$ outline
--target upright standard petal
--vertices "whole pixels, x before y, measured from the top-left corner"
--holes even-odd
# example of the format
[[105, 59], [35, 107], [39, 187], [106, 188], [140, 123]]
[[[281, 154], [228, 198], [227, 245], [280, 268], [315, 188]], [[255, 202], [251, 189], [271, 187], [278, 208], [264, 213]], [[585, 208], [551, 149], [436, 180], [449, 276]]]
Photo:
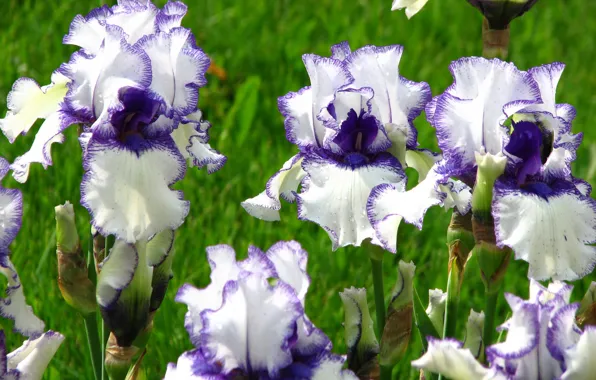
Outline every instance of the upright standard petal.
[[47, 366], [61, 344], [65, 337], [59, 333], [53, 331], [49, 331], [33, 340], [26, 340], [21, 347], [7, 355], [7, 367], [9, 375], [16, 372], [16, 379], [36, 380], [40, 380]]
[[6, 254], [0, 255], [0, 271], [5, 277], [7, 281], [5, 298], [0, 298], [0, 316], [14, 321], [14, 330], [22, 335], [27, 336], [35, 337], [42, 333], [44, 328], [44, 323], [39, 318], [35, 316], [31, 307], [26, 302], [23, 287], [15, 268]]
[[249, 214], [260, 219], [268, 221], [280, 221], [280, 216], [279, 211], [281, 207], [280, 197], [290, 202], [295, 201], [295, 195], [298, 187], [306, 175], [306, 173], [302, 168], [302, 154], [298, 154], [285, 162], [281, 169], [270, 178], [267, 183], [266, 190], [255, 197], [245, 200], [241, 205]]
[[596, 326], [586, 326], [586, 327], [577, 344], [565, 351], [565, 362], [567, 367], [566, 371], [562, 374], [561, 380], [591, 380], [596, 372], [596, 362], [593, 357], [593, 350], [596, 345]]
[[11, 143], [21, 134], [26, 134], [38, 118], [47, 118], [58, 110], [60, 104], [64, 98], [67, 92], [67, 85], [70, 79], [56, 71], [52, 76], [52, 84], [41, 87], [32, 79], [28, 78], [21, 78], [15, 82], [7, 99], [7, 103], [9, 111], [4, 119], [0, 119], [0, 128]]
[[596, 248], [590, 245], [596, 241], [596, 201], [584, 195], [570, 182], [560, 181], [550, 186], [539, 184], [526, 190], [517, 188], [514, 184], [498, 181], [495, 187], [492, 213], [495, 220], [495, 231], [498, 245], [512, 247], [517, 258], [529, 262], [529, 277], [540, 280], [552, 278], [559, 280], [575, 280], [591, 272], [596, 264]]
[[304, 160], [303, 167], [308, 176], [308, 185], [298, 196], [298, 209], [299, 219], [312, 221], [318, 224], [326, 230], [332, 240], [334, 249], [348, 245], [358, 246], [366, 239], [378, 240], [366, 212], [366, 205], [372, 189], [381, 183], [398, 184], [404, 181], [405, 175], [401, 169], [399, 162], [392, 156], [386, 153], [380, 153], [374, 160], [363, 166], [353, 167], [330, 160], [315, 154], [307, 155]]
[[92, 215], [92, 223], [102, 235], [113, 235], [130, 243], [147, 238], [166, 229], [175, 230], [182, 224], [189, 210], [189, 202], [182, 199], [182, 193], [171, 189], [172, 185], [185, 176], [186, 164], [170, 136], [153, 141], [153, 147], [140, 153], [132, 152], [113, 142], [92, 139], [88, 144], [84, 165], [85, 172], [81, 185], [82, 203]]
[[431, 123], [437, 130], [437, 137], [445, 158], [454, 170], [454, 175], [460, 175], [470, 170], [475, 166], [474, 153], [484, 150], [488, 153], [495, 154], [500, 153], [508, 138], [507, 129], [502, 125], [508, 117], [527, 106], [540, 103], [541, 99], [537, 84], [530, 74], [519, 71], [512, 63], [506, 63], [496, 59], [490, 60], [474, 57], [458, 59], [449, 66], [455, 82], [437, 99]]

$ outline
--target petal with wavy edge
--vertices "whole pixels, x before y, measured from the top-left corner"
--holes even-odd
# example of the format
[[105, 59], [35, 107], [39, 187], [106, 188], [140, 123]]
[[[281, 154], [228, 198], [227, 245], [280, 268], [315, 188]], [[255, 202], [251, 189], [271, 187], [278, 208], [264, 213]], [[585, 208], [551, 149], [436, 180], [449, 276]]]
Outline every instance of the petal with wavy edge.
[[570, 348], [565, 351], [565, 361], [567, 369], [563, 374], [561, 378], [563, 380], [588, 380], [592, 379], [596, 370], [596, 361], [594, 360], [593, 351], [596, 346], [596, 326], [586, 326], [576, 345]]
[[302, 169], [302, 154], [297, 154], [284, 163], [281, 169], [268, 180], [265, 190], [257, 196], [246, 200], [240, 205], [251, 215], [260, 219], [268, 221], [280, 221], [280, 216], [279, 211], [281, 208], [280, 197], [290, 202], [295, 201], [295, 194], [301, 182], [307, 173]]
[[180, 27], [182, 19], [186, 14], [188, 8], [183, 2], [179, 1], [168, 1], [160, 11], [157, 15], [156, 20], [157, 26], [160, 32], [170, 32], [174, 28]]
[[304, 313], [303, 309], [293, 289], [282, 282], [273, 287], [267, 282], [267, 278], [259, 274], [247, 274], [236, 281], [231, 281], [226, 284], [223, 295], [224, 301], [222, 306], [216, 311], [205, 310], [202, 314], [204, 325], [201, 346], [212, 360], [221, 361], [225, 373], [237, 368], [252, 372], [266, 371], [274, 379], [281, 369], [289, 365], [292, 361], [290, 346], [295, 339], [297, 319]]
[[333, 243], [333, 250], [348, 245], [358, 246], [366, 239], [372, 239], [375, 244], [379, 243], [372, 226], [367, 216], [366, 209], [367, 202], [373, 188], [381, 184], [398, 184], [403, 183], [405, 176], [398, 161], [392, 156], [386, 153], [378, 155], [375, 160], [364, 166], [353, 168], [335, 162], [314, 154], [306, 156], [303, 162], [303, 168], [308, 175], [310, 185], [298, 195], [298, 211], [299, 219], [312, 221], [318, 224], [327, 231]]
[[68, 34], [63, 39], [63, 43], [78, 46], [82, 48], [89, 54], [94, 55], [98, 53], [106, 36], [106, 31], [105, 22], [108, 17], [113, 14], [112, 10], [106, 5], [91, 11], [87, 16], [77, 15], [73, 20], [70, 25]]
[[374, 96], [371, 101], [372, 105], [372, 114], [384, 124], [389, 123], [409, 128], [407, 145], [412, 148], [416, 146], [417, 133], [412, 122], [421, 113], [425, 106], [431, 99], [431, 93], [429, 85], [423, 82], [418, 83], [410, 81], [400, 76], [398, 68], [404, 48], [400, 44], [382, 47], [370, 46], [363, 47], [351, 53], [345, 60], [348, 69], [354, 78], [354, 82], [350, 84], [349, 88], [357, 88], [368, 87], [373, 90]]
[[[20, 190], [16, 189], [5, 189], [0, 186], [0, 226], [3, 228], [0, 228], [0, 255], [4, 255], [8, 254], [8, 247], [15, 238], [21, 227], [22, 221], [23, 205], [22, 194]], [[0, 165], [4, 163], [6, 167], [6, 161], [0, 159]]]
[[152, 237], [150, 241], [145, 246], [146, 251], [147, 263], [150, 266], [156, 266], [162, 263], [169, 254], [173, 246], [174, 239], [174, 235], [175, 235], [173, 230], [165, 230]]
[[413, 367], [440, 374], [454, 380], [485, 379], [497, 379], [506, 378], [503, 376], [491, 376], [491, 371], [480, 364], [469, 349], [461, 348], [462, 344], [455, 340], [450, 339], [440, 340], [428, 338], [428, 351], [421, 357], [411, 363]]
[[200, 349], [197, 349], [185, 352], [178, 358], [177, 364], [169, 363], [167, 369], [164, 380], [225, 380], [228, 378], [223, 374], [221, 372], [221, 366], [217, 363], [210, 363], [204, 356]]
[[149, 57], [151, 62], [152, 81], [149, 88], [161, 99], [165, 108], [164, 113], [171, 118], [173, 114], [186, 115], [196, 110], [198, 99], [198, 88], [206, 85], [205, 73], [211, 61], [204, 52], [197, 48], [190, 47], [194, 38], [189, 30], [184, 28], [176, 28], [168, 33], [159, 33], [143, 37], [136, 46], [141, 47]]
[[45, 169], [53, 164], [51, 153], [52, 144], [57, 143], [63, 143], [64, 139], [63, 131], [71, 125], [77, 122], [72, 116], [60, 110], [48, 116], [41, 126], [37, 133], [30, 149], [24, 154], [16, 158], [11, 165], [13, 172], [13, 177], [19, 182], [23, 183], [27, 181], [31, 163], [41, 163]]
[[193, 123], [179, 124], [177, 128], [173, 130], [172, 137], [181, 153], [188, 162], [190, 167], [195, 166], [201, 168], [206, 165], [209, 174], [210, 174], [222, 168], [227, 161], [227, 157], [221, 154], [210, 146], [207, 142], [208, 137], [205, 131], [210, 127], [209, 122], [200, 121]]
[[32, 308], [26, 302], [22, 284], [16, 271], [8, 256], [3, 255], [0, 259], [0, 272], [5, 276], [7, 281], [5, 298], [0, 298], [0, 316], [14, 321], [14, 330], [22, 335], [35, 337], [43, 332], [44, 324], [33, 312]]
[[473, 57], [460, 59], [449, 65], [455, 82], [437, 99], [433, 122], [436, 129], [440, 147], [448, 161], [459, 163], [460, 171], [464, 172], [475, 165], [474, 153], [484, 148], [488, 153], [497, 154], [507, 142], [508, 134], [503, 124], [508, 117], [527, 106], [541, 102], [538, 86], [530, 74], [520, 71], [512, 64], [495, 59], [489, 60], [482, 58]]
[[59, 71], [71, 80], [65, 102], [72, 111], [78, 118], [91, 122], [97, 119], [105, 120], [109, 118], [110, 105], [117, 99], [119, 89], [123, 87], [148, 87], [151, 82], [151, 61], [143, 50], [126, 43], [121, 30], [111, 27], [107, 27], [107, 34], [101, 51], [97, 55], [91, 56], [81, 51], [75, 52], [68, 63], [63, 65]]
[[9, 110], [4, 119], [0, 119], [0, 129], [12, 144], [20, 134], [26, 134], [38, 118], [47, 118], [57, 111], [67, 92], [67, 86], [69, 79], [57, 71], [52, 74], [52, 84], [41, 87], [32, 79], [28, 78], [21, 78], [15, 82], [7, 98], [7, 103]]
[[331, 47], [332, 57], [330, 58], [336, 59], [342, 61], [350, 54], [351, 54], [351, 49], [348, 41], [343, 41], [340, 43], [336, 44]]
[[21, 347], [7, 355], [8, 370], [16, 370], [21, 376], [20, 378], [31, 380], [41, 379], [46, 368], [64, 339], [64, 336], [59, 333], [52, 331], [48, 331], [36, 339], [25, 341]]
[[427, 210], [434, 205], [442, 204], [446, 196], [439, 187], [439, 183], [445, 180], [444, 175], [440, 174], [433, 170], [427, 175], [425, 179], [409, 191], [405, 191], [405, 184], [382, 184], [374, 188], [371, 193], [367, 205], [368, 216], [376, 232], [376, 236], [383, 244], [385, 248], [395, 253], [397, 248], [397, 230], [389, 227], [399, 227], [399, 220], [403, 219], [407, 222], [416, 226], [421, 229], [424, 216]]
[[308, 255], [298, 242], [294, 241], [280, 241], [269, 248], [266, 254], [268, 259], [271, 260], [280, 279], [289, 285], [294, 288], [302, 304], [304, 305], [304, 300], [310, 284], [310, 279], [306, 271]]
[[579, 303], [573, 303], [575, 304], [565, 305], [553, 313], [548, 324], [548, 328], [546, 338], [546, 344], [551, 356], [563, 364], [565, 360], [565, 352], [577, 343], [580, 338], [581, 331], [576, 324], [576, 313], [579, 308]]
[[189, 202], [182, 199], [182, 193], [169, 188], [184, 176], [186, 168], [185, 162], [171, 138], [167, 137], [153, 141], [153, 148], [138, 154], [127, 150], [111, 142], [104, 143], [93, 138], [89, 143], [84, 163], [85, 172], [81, 186], [81, 202], [91, 214], [94, 227], [103, 235], [113, 235], [130, 243], [147, 238], [166, 229], [175, 230], [182, 224], [189, 210]]
[[107, 23], [121, 28], [126, 34], [126, 40], [129, 44], [133, 45], [144, 36], [154, 34], [157, 30], [156, 19], [159, 9], [149, 1], [143, 3], [135, 1], [125, 3], [121, 2], [113, 8], [115, 13], [107, 19]]
[[98, 304], [107, 308], [115, 303], [123, 290], [129, 285], [133, 278], [139, 259], [137, 251], [133, 245], [117, 239], [108, 256], [104, 261], [101, 267], [101, 271], [98, 278], [96, 296]]
[[545, 197], [518, 189], [514, 185], [497, 181], [494, 193], [492, 214], [495, 220], [495, 232], [499, 246], [509, 246], [514, 250], [516, 258], [529, 262], [529, 277], [539, 280], [551, 278], [561, 280], [575, 280], [592, 271], [596, 262], [596, 248], [586, 244], [596, 243], [596, 201], [583, 195], [569, 182], [562, 181]]
[[322, 146], [326, 130], [322, 122], [318, 118], [319, 113], [331, 103], [335, 96], [335, 92], [350, 83], [353, 79], [341, 61], [330, 58], [325, 58], [310, 54], [306, 54], [302, 57], [311, 81], [311, 86], [302, 89], [296, 93], [292, 92], [278, 99], [278, 107], [285, 119], [286, 136], [289, 141], [301, 147], [313, 146], [318, 147]]
[[330, 355], [323, 359], [314, 370], [312, 377], [312, 380], [356, 380], [359, 378], [351, 371], [346, 369], [342, 369], [344, 361], [341, 357], [334, 355]]

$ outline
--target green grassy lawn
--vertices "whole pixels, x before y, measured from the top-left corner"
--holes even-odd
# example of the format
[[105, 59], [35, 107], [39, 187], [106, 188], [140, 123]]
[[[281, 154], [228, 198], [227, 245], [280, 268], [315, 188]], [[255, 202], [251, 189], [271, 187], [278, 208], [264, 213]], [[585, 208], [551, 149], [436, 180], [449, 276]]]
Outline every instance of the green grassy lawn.
[[[297, 221], [295, 205], [285, 204], [281, 222], [270, 223], [251, 218], [240, 206], [241, 201], [260, 192], [269, 178], [296, 150], [285, 138], [282, 117], [277, 109], [277, 97], [310, 84], [300, 56], [306, 52], [329, 56], [330, 45], [348, 39], [354, 49], [366, 44], [402, 44], [405, 48], [400, 66], [401, 74], [412, 80], [428, 82], [436, 95], [452, 82], [447, 65], [458, 57], [481, 54], [481, 16], [463, 0], [431, 0], [421, 13], [408, 21], [403, 12], [390, 12], [391, 0], [186, 0], [190, 10], [183, 23], [194, 31], [199, 44], [228, 75], [226, 81], [209, 76], [209, 85], [201, 91], [200, 107], [212, 124], [212, 145], [230, 158], [223, 170], [211, 175], [195, 169], [189, 170], [186, 178], [177, 185], [191, 202], [191, 213], [177, 234], [175, 246], [174, 279], [158, 312], [144, 365], [149, 379], [162, 378], [167, 364], [192, 347], [182, 323], [186, 307], [173, 301], [176, 290], [185, 282], [204, 287], [210, 281], [204, 247], [220, 243], [232, 244], [240, 255], [244, 255], [250, 243], [265, 249], [277, 241], [295, 239], [310, 253], [308, 269], [313, 282], [307, 297], [307, 313], [332, 339], [337, 353], [344, 352], [343, 313], [338, 292], [349, 286], [367, 287], [372, 307], [372, 281], [366, 252], [351, 247], [332, 252], [327, 234], [315, 224]], [[79, 185], [82, 173], [80, 152], [74, 128], [67, 133], [67, 142], [54, 148], [54, 166], [44, 170], [39, 164], [32, 168], [29, 181], [23, 186], [8, 178], [3, 184], [24, 190], [24, 224], [12, 248], [12, 258], [25, 286], [26, 297], [46, 326], [67, 336], [45, 375], [49, 379], [92, 379], [82, 320], [63, 301], [57, 286], [53, 207], [69, 199], [76, 205], [79, 227], [86, 242], [88, 216], [79, 203]], [[510, 59], [522, 69], [559, 60], [568, 64], [558, 90], [558, 101], [574, 104], [578, 111], [573, 130], [585, 132], [574, 173], [596, 185], [596, 125], [596, 24], [589, 18], [596, 13], [596, 2], [577, 0], [541, 0], [532, 11], [511, 26]], [[47, 85], [51, 72], [75, 50], [60, 43], [73, 17], [99, 5], [99, 0], [1, 0], [0, 5], [0, 108], [5, 109], [5, 99], [15, 79], [27, 75]], [[424, 232], [405, 224], [399, 230], [399, 255], [387, 255], [384, 267], [386, 291], [394, 284], [398, 259], [413, 260], [417, 266], [416, 287], [426, 303], [427, 289], [446, 286], [447, 253], [444, 236], [450, 215], [436, 207], [426, 215]], [[473, 272], [463, 288], [460, 328], [462, 334], [468, 308], [483, 308], [483, 288], [477, 274]], [[528, 296], [527, 264], [513, 261], [505, 285], [507, 291]], [[408, 356], [393, 374], [400, 379], [415, 378], [408, 361], [419, 356], [421, 346], [417, 334], [413, 334]], [[33, 142], [33, 133], [12, 144], [1, 137], [0, 154], [11, 161]], [[416, 120], [422, 146], [437, 149], [436, 137], [423, 116]], [[581, 298], [590, 278], [575, 286], [574, 299]], [[501, 297], [498, 322], [504, 321], [508, 310]], [[9, 343], [15, 348], [20, 338], [9, 334]]]

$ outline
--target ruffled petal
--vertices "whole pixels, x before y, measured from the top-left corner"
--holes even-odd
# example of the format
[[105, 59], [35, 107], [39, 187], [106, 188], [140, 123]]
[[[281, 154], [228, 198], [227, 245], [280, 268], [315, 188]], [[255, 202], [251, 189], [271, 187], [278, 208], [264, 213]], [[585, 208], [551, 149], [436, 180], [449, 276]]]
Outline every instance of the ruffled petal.
[[177, 128], [172, 131], [172, 136], [181, 154], [189, 163], [190, 167], [196, 166], [200, 168], [207, 166], [208, 173], [212, 173], [222, 168], [228, 158], [209, 146], [208, 142], [208, 137], [204, 129], [209, 127], [202, 124], [208, 124], [208, 122], [199, 121], [194, 123], [179, 124]]
[[78, 46], [82, 48], [89, 54], [94, 55], [98, 53], [106, 36], [106, 31], [105, 22], [113, 13], [111, 9], [106, 5], [91, 11], [87, 16], [77, 15], [73, 20], [70, 25], [68, 34], [63, 39], [63, 43]]
[[21, 134], [26, 134], [38, 118], [47, 118], [58, 110], [59, 105], [63, 100], [67, 92], [67, 85], [70, 79], [57, 72], [52, 74], [52, 83], [41, 88], [33, 79], [27, 78], [21, 78], [14, 83], [12, 89], [7, 98], [7, 105], [9, 110], [4, 119], [0, 119], [0, 128], [11, 143]]
[[147, 238], [166, 229], [175, 230], [182, 224], [189, 210], [189, 202], [182, 199], [182, 193], [169, 188], [184, 176], [186, 168], [185, 162], [171, 138], [166, 137], [151, 141], [152, 147], [138, 154], [130, 151], [114, 143], [92, 139], [88, 145], [84, 163], [85, 172], [81, 186], [81, 202], [92, 215], [92, 223], [102, 235], [113, 235], [130, 243]]
[[418, 83], [410, 81], [400, 76], [398, 68], [403, 49], [401, 45], [392, 45], [383, 47], [365, 46], [355, 51], [348, 56], [345, 61], [348, 68], [354, 79], [349, 88], [360, 88], [367, 87], [373, 90], [374, 96], [371, 101], [372, 105], [372, 114], [384, 124], [394, 124], [401, 127], [409, 127], [407, 146], [412, 148], [416, 146], [417, 133], [412, 122], [422, 111], [431, 98], [430, 86], [423, 82]]
[[169, 363], [167, 369], [164, 380], [226, 380], [227, 377], [221, 373], [222, 367], [217, 363], [212, 363], [207, 360], [200, 349], [195, 349], [184, 353], [179, 357], [177, 363]]
[[164, 6], [162, 10], [160, 10], [156, 17], [156, 21], [159, 31], [164, 32], [170, 32], [170, 30], [181, 26], [182, 19], [186, 14], [188, 8], [183, 2], [179, 1], [168, 1]]
[[[21, 227], [22, 221], [23, 205], [22, 194], [20, 190], [16, 189], [6, 189], [0, 186], [0, 255], [4, 255], [8, 254], [8, 247], [15, 238]], [[8, 163], [2, 158], [0, 158], [0, 166], [3, 171], [8, 169]]]
[[555, 312], [550, 320], [546, 338], [546, 344], [551, 356], [563, 364], [565, 360], [565, 352], [577, 343], [580, 338], [581, 331], [576, 324], [576, 313], [579, 307], [579, 303], [573, 303], [575, 304], [566, 305]]
[[153, 34], [157, 32], [156, 18], [158, 14], [159, 10], [151, 1], [125, 0], [120, 0], [117, 5], [113, 7], [114, 14], [108, 18], [107, 23], [121, 28], [126, 35], [126, 40], [131, 46], [144, 36]]
[[350, 54], [351, 53], [351, 49], [348, 41], [343, 41], [340, 43], [336, 44], [331, 47], [332, 57], [334, 59], [336, 59], [342, 61], [346, 59]]
[[313, 372], [311, 380], [356, 380], [359, 378], [351, 371], [346, 369], [342, 369], [344, 361], [341, 357], [334, 355], [329, 355], [320, 361], [317, 365]]
[[225, 374], [239, 367], [248, 372], [266, 371], [274, 379], [281, 369], [289, 365], [293, 361], [289, 348], [296, 338], [296, 321], [303, 313], [303, 309], [293, 289], [280, 281], [275, 287], [268, 285], [267, 278], [257, 274], [247, 274], [236, 281], [231, 281], [226, 284], [223, 295], [224, 301], [222, 307], [216, 311], [203, 311], [203, 335], [200, 344], [211, 360], [221, 361]]
[[282, 241], [272, 245], [266, 253], [267, 257], [273, 264], [279, 279], [291, 286], [296, 292], [303, 305], [310, 283], [310, 279], [306, 271], [308, 256], [307, 252], [303, 249], [299, 243], [295, 241]]
[[567, 369], [562, 375], [561, 380], [591, 380], [596, 372], [596, 362], [594, 359], [593, 351], [596, 346], [596, 326], [586, 326], [585, 329], [576, 345], [565, 351], [565, 361]]
[[497, 243], [501, 246], [510, 246], [514, 251], [517, 258], [529, 262], [529, 277], [541, 280], [550, 278], [562, 280], [575, 280], [591, 272], [596, 262], [596, 248], [587, 244], [596, 243], [596, 201], [583, 195], [569, 182], [561, 181], [540, 193], [534, 193], [518, 189], [510, 183], [497, 181], [495, 188], [493, 202], [493, 213]]
[[13, 172], [13, 177], [19, 182], [23, 183], [27, 181], [31, 163], [41, 163], [45, 169], [53, 164], [51, 153], [51, 146], [55, 143], [62, 143], [64, 139], [63, 131], [71, 125], [79, 121], [68, 114], [60, 110], [48, 116], [41, 126], [35, 137], [32, 146], [26, 153], [21, 156], [17, 157], [11, 165]]
[[292, 92], [278, 99], [278, 107], [285, 119], [286, 136], [289, 141], [301, 147], [313, 146], [321, 148], [326, 131], [322, 123], [318, 118], [319, 113], [333, 101], [336, 91], [348, 85], [353, 79], [340, 60], [307, 54], [302, 57], [311, 81], [311, 86], [302, 89], [296, 93]]
[[398, 184], [404, 181], [405, 175], [401, 169], [399, 162], [392, 156], [388, 154], [381, 154], [367, 165], [355, 168], [312, 154], [305, 157], [302, 168], [307, 172], [309, 180], [307, 188], [298, 195], [298, 211], [299, 219], [312, 221], [318, 224], [327, 231], [333, 243], [333, 250], [348, 245], [359, 246], [364, 240], [369, 238], [378, 241], [373, 228], [367, 216], [366, 209], [367, 202], [373, 188], [381, 184]]
[[177, 28], [168, 33], [159, 33], [143, 37], [136, 46], [141, 47], [150, 58], [152, 78], [150, 88], [162, 102], [165, 108], [164, 112], [169, 117], [175, 115], [186, 115], [196, 110], [198, 99], [198, 89], [206, 84], [205, 74], [210, 62], [206, 54], [194, 46], [194, 38], [190, 30], [183, 28]]
[[64, 339], [64, 336], [59, 333], [52, 331], [48, 331], [36, 339], [25, 341], [21, 347], [7, 355], [8, 371], [16, 370], [19, 375], [17, 378], [32, 380], [41, 380], [43, 374], [46, 368]]
[[485, 149], [487, 153], [498, 154], [508, 139], [507, 129], [502, 125], [508, 117], [527, 106], [540, 103], [540, 95], [538, 86], [530, 74], [520, 71], [512, 64], [495, 59], [491, 60], [473, 57], [460, 59], [449, 65], [455, 82], [437, 100], [432, 124], [436, 128], [440, 147], [447, 161], [458, 163], [459, 171], [464, 173], [475, 166], [474, 152]]
[[31, 307], [26, 302], [22, 284], [16, 271], [8, 256], [2, 255], [0, 258], [0, 272], [5, 276], [7, 281], [5, 298], [0, 298], [0, 316], [14, 321], [14, 330], [21, 335], [35, 337], [42, 333], [44, 328], [44, 323], [39, 318], [35, 316]]
[[412, 366], [421, 369], [440, 374], [454, 380], [485, 379], [500, 378], [491, 376], [491, 371], [480, 364], [469, 349], [461, 348], [462, 344], [454, 339], [437, 340], [432, 338], [428, 338], [428, 351], [420, 358], [412, 362]]
[[[144, 51], [127, 43], [121, 30], [113, 27], [108, 27], [103, 47], [97, 55], [88, 55], [82, 51], [75, 52], [68, 63], [60, 67], [60, 72], [70, 79], [69, 89], [65, 99], [65, 103], [76, 118], [90, 122], [96, 119], [109, 120], [109, 107], [117, 98], [120, 87], [148, 87], [151, 83], [152, 76], [151, 71], [151, 61]], [[102, 115], [105, 110], [106, 114]]]
[[96, 296], [98, 304], [104, 308], [108, 308], [116, 303], [120, 296], [121, 292], [130, 284], [132, 280], [139, 261], [139, 257], [134, 245], [125, 242], [117, 239], [110, 251], [109, 256], [105, 259], [101, 267], [101, 271], [98, 278]]
[[268, 180], [265, 190], [257, 196], [246, 200], [241, 205], [250, 215], [268, 221], [276, 221], [280, 220], [279, 210], [281, 209], [280, 197], [290, 202], [295, 201], [295, 194], [301, 182], [306, 175], [301, 165], [303, 160], [302, 154], [298, 154], [285, 162], [281, 169]]

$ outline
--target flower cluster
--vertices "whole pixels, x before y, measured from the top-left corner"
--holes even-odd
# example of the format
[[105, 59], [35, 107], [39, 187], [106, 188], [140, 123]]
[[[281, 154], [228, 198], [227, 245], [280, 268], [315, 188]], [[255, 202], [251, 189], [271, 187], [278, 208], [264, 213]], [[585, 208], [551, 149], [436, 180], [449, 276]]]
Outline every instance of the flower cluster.
[[[442, 157], [427, 150], [418, 148], [417, 133], [412, 121], [421, 113], [431, 96], [428, 84], [409, 81], [399, 75], [398, 68], [403, 48], [398, 45], [384, 47], [366, 46], [353, 52], [346, 42], [332, 47], [332, 58], [327, 58], [309, 54], [302, 56], [311, 81], [310, 86], [279, 98], [278, 106], [285, 119], [286, 138], [300, 149], [299, 153], [286, 162], [280, 171], [270, 178], [265, 191], [242, 203], [243, 207], [252, 215], [265, 220], [279, 220], [280, 197], [290, 202], [297, 201], [299, 219], [313, 221], [325, 229], [333, 242], [334, 249], [348, 245], [360, 245], [366, 238], [395, 252], [395, 231], [402, 219], [421, 226], [424, 211], [432, 205], [443, 204], [447, 207], [462, 206], [461, 213], [467, 213], [470, 192], [466, 185], [454, 182], [435, 170], [435, 163]], [[411, 191], [406, 192], [407, 177], [404, 170], [409, 166], [418, 170], [421, 183]], [[385, 206], [394, 217], [376, 217]], [[385, 196], [386, 186], [400, 194]]]
[[[33, 380], [41, 379], [43, 372], [64, 338], [61, 334], [53, 331], [44, 332], [45, 324], [33, 312], [32, 308], [26, 303], [23, 287], [17, 272], [10, 259], [9, 245], [13, 241], [21, 227], [22, 219], [22, 193], [16, 189], [7, 189], [0, 186], [0, 272], [7, 280], [5, 297], [0, 299], [0, 316], [13, 321], [13, 331], [29, 338], [21, 347], [11, 352], [6, 347], [6, 334], [4, 330], [0, 330], [0, 378], [10, 380], [23, 378]], [[6, 175], [9, 169], [9, 163], [0, 157], [0, 180]]]
[[438, 373], [455, 380], [480, 379], [585, 379], [593, 377], [594, 366], [589, 349], [596, 344], [596, 329], [592, 326], [587, 326], [583, 332], [576, 324], [576, 314], [579, 304], [568, 304], [572, 287], [563, 283], [557, 282], [551, 283], [547, 289], [535, 281], [531, 279], [529, 300], [525, 301], [511, 294], [505, 294], [512, 311], [512, 317], [499, 328], [508, 331], [507, 337], [504, 341], [485, 348], [490, 368], [483, 367], [476, 359], [480, 354], [467, 347], [462, 347], [462, 343], [452, 339], [439, 340], [429, 339], [429, 350], [419, 359], [411, 363], [415, 367]]
[[11, 168], [16, 179], [23, 182], [27, 179], [31, 162], [52, 165], [50, 150], [52, 143], [63, 141], [65, 128], [79, 123], [84, 127], [79, 139], [83, 153], [84, 177], [81, 186], [82, 203], [91, 214], [94, 227], [103, 235], [113, 235], [130, 243], [148, 238], [166, 229], [175, 229], [181, 225], [188, 212], [189, 205], [180, 192], [171, 190], [171, 186], [185, 175], [187, 159], [191, 166], [206, 166], [211, 173], [224, 165], [225, 158], [208, 145], [210, 124], [201, 120], [201, 111], [197, 109], [198, 89], [206, 84], [205, 76], [210, 60], [196, 44], [191, 31], [180, 26], [187, 9], [182, 2], [169, 2], [161, 9], [144, 0], [119, 0], [116, 6], [96, 8], [86, 16], [76, 16], [63, 42], [81, 47], [52, 74], [52, 84], [41, 88], [30, 78], [21, 78], [15, 83], [8, 97], [9, 113], [0, 123], [0, 127], [11, 142], [29, 131], [37, 118], [45, 118], [29, 151], [16, 159]]
[[492, 215], [494, 219], [497, 246], [510, 246], [518, 258], [529, 262], [529, 277], [539, 279], [575, 280], [591, 272], [596, 262], [596, 248], [587, 244], [596, 243], [596, 202], [590, 197], [591, 187], [585, 181], [572, 177], [571, 166], [583, 135], [571, 133], [571, 123], [575, 116], [575, 109], [570, 104], [557, 104], [555, 100], [556, 88], [564, 68], [564, 64], [556, 63], [533, 68], [526, 72], [518, 70], [513, 64], [494, 59], [461, 58], [449, 66], [455, 81], [446, 91], [433, 99], [426, 107], [427, 119], [436, 129], [440, 147], [445, 155], [440, 171], [469, 183], [475, 182], [479, 166], [491, 166], [502, 173], [496, 180], [492, 202]]
[[165, 379], [248, 378], [279, 379], [297, 378], [320, 379], [357, 379], [350, 371], [342, 370], [343, 359], [331, 353], [331, 342], [323, 332], [315, 327], [305, 314], [305, 297], [311, 281], [306, 272], [307, 254], [297, 242], [277, 242], [265, 253], [255, 247], [249, 247], [248, 258], [243, 261], [236, 261], [236, 254], [230, 246], [222, 245], [207, 248], [208, 259], [211, 267], [211, 284], [202, 290], [187, 284], [181, 287], [175, 299], [188, 305], [185, 325], [195, 349], [180, 355], [177, 365], [169, 364]]

